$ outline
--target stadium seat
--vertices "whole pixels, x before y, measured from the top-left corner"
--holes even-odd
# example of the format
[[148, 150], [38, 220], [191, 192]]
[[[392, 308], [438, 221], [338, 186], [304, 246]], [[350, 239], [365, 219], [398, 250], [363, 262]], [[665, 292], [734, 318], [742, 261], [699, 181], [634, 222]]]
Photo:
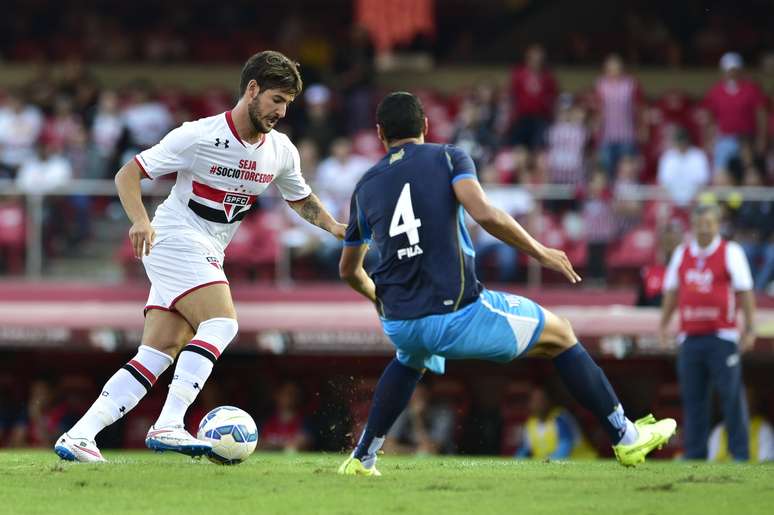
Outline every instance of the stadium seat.
[[654, 229], [644, 225], [636, 228], [624, 235], [615, 246], [610, 249], [607, 255], [607, 263], [610, 268], [639, 268], [655, 261], [657, 244], [657, 237]]
[[225, 265], [229, 274], [235, 277], [263, 279], [273, 279], [275, 275], [276, 264], [279, 257], [280, 248], [276, 230], [275, 214], [258, 211], [249, 216], [236, 233], [226, 250]]
[[146, 276], [141, 261], [135, 258], [132, 244], [128, 237], [122, 240], [122, 243], [115, 253], [115, 261], [121, 266], [125, 278], [130, 279], [137, 279]]

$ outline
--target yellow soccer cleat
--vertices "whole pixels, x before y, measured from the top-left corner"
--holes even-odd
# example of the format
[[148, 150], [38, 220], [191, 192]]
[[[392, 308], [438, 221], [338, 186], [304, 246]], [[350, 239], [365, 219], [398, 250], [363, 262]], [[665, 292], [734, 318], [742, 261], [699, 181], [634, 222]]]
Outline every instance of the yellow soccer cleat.
[[350, 456], [345, 462], [340, 465], [337, 472], [341, 475], [373, 476], [381, 476], [381, 473], [377, 470], [375, 466], [370, 468], [366, 468], [359, 459]]
[[634, 422], [639, 434], [636, 442], [629, 445], [620, 444], [613, 446], [614, 453], [618, 461], [623, 465], [629, 467], [634, 466], [645, 461], [646, 455], [656, 448], [661, 449], [675, 433], [678, 425], [674, 419], [666, 418], [658, 421], [650, 414]]

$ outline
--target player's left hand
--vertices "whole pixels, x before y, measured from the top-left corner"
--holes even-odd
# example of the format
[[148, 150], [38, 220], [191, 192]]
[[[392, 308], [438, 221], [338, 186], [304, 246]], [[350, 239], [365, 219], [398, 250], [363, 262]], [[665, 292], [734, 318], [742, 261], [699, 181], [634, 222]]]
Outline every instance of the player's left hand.
[[537, 258], [540, 264], [545, 267], [562, 273], [570, 282], [574, 284], [580, 282], [582, 279], [574, 269], [566, 254], [561, 250], [544, 247], [541, 253]]
[[335, 236], [339, 240], [343, 240], [345, 236], [347, 225], [339, 223], [336, 223], [331, 229], [331, 234]]

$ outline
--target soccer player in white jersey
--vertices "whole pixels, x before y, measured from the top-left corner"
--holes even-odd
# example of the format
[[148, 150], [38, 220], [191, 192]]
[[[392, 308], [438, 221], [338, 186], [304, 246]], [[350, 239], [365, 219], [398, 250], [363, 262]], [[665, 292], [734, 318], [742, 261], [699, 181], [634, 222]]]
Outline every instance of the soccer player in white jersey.
[[[95, 435], [133, 409], [178, 355], [177, 363], [166, 400], [159, 417], [147, 433], [146, 446], [157, 451], [174, 451], [193, 456], [205, 454], [212, 446], [195, 438], [184, 429], [183, 417], [208, 378], [216, 361], [237, 334], [238, 326], [228, 281], [223, 271], [224, 250], [257, 197], [273, 182], [289, 205], [306, 220], [342, 240], [346, 226], [337, 222], [325, 209], [301, 176], [299, 153], [286, 135], [272, 130], [303, 87], [297, 64], [276, 51], [263, 51], [251, 57], [242, 68], [239, 101], [232, 111], [186, 123], [170, 132], [158, 144], [141, 153], [121, 168], [115, 179], [120, 199], [132, 224], [129, 234], [136, 257], [141, 258], [151, 283], [141, 344], [136, 355], [105, 383], [100, 396], [82, 418], [55, 443], [55, 451], [62, 459], [88, 462], [105, 461], [95, 443]], [[151, 223], [142, 202], [140, 180], [156, 178], [177, 171], [177, 180], [168, 198], [159, 206]]]

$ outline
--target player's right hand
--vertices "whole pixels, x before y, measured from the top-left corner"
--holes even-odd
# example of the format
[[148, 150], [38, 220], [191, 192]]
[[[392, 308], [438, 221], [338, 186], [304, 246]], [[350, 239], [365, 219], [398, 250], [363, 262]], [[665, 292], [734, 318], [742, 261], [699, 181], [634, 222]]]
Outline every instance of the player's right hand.
[[582, 280], [578, 273], [576, 272], [566, 254], [561, 250], [544, 247], [537, 260], [544, 267], [560, 272], [573, 284], [580, 282]]
[[152, 246], [155, 239], [155, 231], [148, 220], [146, 220], [133, 224], [129, 231], [129, 237], [132, 244], [134, 257], [140, 259], [141, 259], [143, 255], [149, 255]]
[[668, 350], [672, 348], [674, 344], [674, 339], [670, 337], [669, 331], [665, 328], [659, 328], [659, 343], [662, 350]]

